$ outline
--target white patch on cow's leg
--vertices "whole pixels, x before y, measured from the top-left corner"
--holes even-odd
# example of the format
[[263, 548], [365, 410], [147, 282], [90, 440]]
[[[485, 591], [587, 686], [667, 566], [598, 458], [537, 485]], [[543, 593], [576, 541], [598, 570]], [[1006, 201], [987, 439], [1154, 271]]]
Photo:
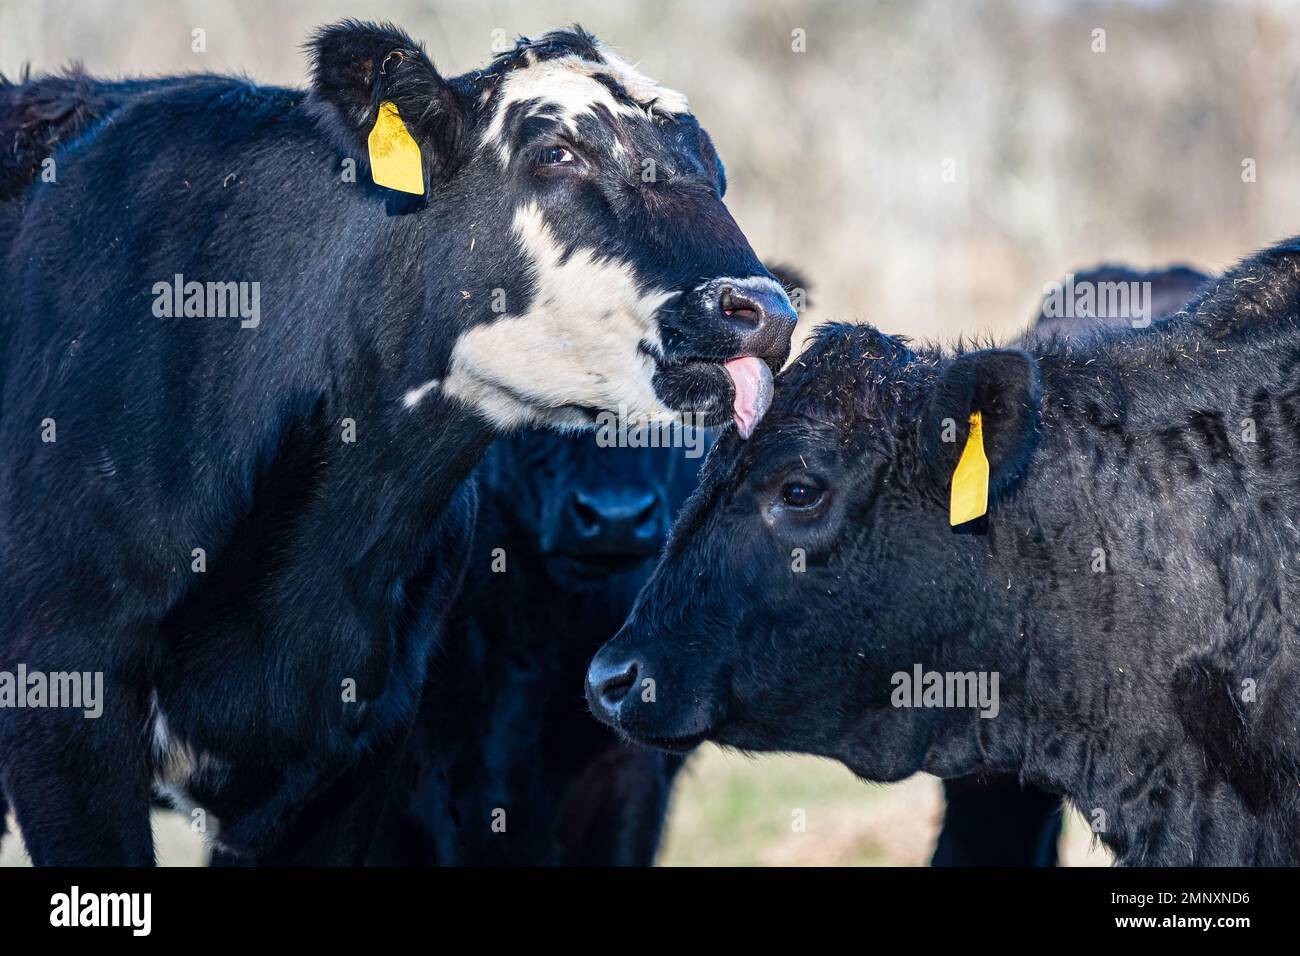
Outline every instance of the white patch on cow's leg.
[[406, 392], [403, 398], [403, 403], [407, 409], [411, 409], [418, 405], [427, 394], [427, 393], [436, 388], [442, 383], [439, 379], [431, 379], [421, 385]]
[[615, 411], [625, 407], [630, 415], [661, 422], [677, 420], [680, 415], [660, 402], [652, 385], [657, 363], [645, 350], [662, 356], [657, 311], [679, 293], [657, 289], [640, 291], [630, 264], [598, 255], [593, 249], [580, 248], [567, 255], [547, 226], [537, 205], [530, 203], [517, 210], [512, 228], [529, 261], [534, 290], [528, 310], [521, 315], [503, 316], [470, 328], [458, 338], [452, 352], [449, 370], [442, 384], [444, 393], [470, 404], [502, 429], [528, 424], [576, 425], [587, 421], [575, 408]]
[[[219, 761], [210, 754], [196, 752], [172, 732], [157, 697], [157, 691], [152, 691], [150, 697], [151, 744], [155, 794], [183, 814], [193, 818], [193, 811], [200, 808], [193, 800], [188, 791], [189, 782], [196, 773], [219, 769]], [[218, 845], [220, 823], [215, 816], [204, 810], [202, 835], [211, 844]]]

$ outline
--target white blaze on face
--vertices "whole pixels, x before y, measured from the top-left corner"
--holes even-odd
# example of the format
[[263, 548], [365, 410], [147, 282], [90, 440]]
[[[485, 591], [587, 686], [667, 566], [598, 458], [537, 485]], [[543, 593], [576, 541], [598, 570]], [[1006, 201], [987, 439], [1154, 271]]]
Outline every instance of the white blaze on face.
[[662, 355], [657, 319], [657, 311], [678, 293], [662, 290], [640, 290], [630, 265], [579, 247], [565, 259], [562, 248], [545, 223], [538, 207], [531, 203], [517, 210], [512, 229], [530, 261], [533, 295], [526, 313], [498, 318], [473, 327], [459, 337], [453, 349], [448, 374], [441, 383], [443, 392], [473, 406], [502, 429], [530, 424], [579, 425], [587, 421], [573, 406], [616, 412], [625, 406], [630, 416], [663, 423], [680, 417], [660, 401], [653, 390], [654, 360], [640, 349], [642, 343]]
[[[503, 165], [510, 161], [510, 149], [505, 124], [510, 105], [523, 102], [534, 102], [528, 115], [552, 114], [575, 136], [578, 117], [594, 114], [600, 106], [612, 115], [643, 118], [654, 112], [677, 115], [690, 113], [689, 103], [682, 93], [659, 85], [602, 44], [598, 45], [603, 61], [597, 62], [574, 55], [538, 61], [512, 70], [503, 79], [492, 117], [482, 137], [483, 144], [496, 149]], [[639, 105], [634, 106], [616, 98], [597, 77], [612, 79]]]

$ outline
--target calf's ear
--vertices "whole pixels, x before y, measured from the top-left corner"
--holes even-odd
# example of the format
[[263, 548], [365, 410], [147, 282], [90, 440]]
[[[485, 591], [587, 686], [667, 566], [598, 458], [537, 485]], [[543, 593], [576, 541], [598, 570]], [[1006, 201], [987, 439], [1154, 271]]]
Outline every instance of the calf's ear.
[[407, 192], [425, 192], [410, 182], [419, 173], [423, 188], [446, 178], [459, 163], [467, 120], [467, 108], [453, 87], [439, 74], [418, 43], [394, 27], [350, 20], [320, 28], [307, 43], [311, 64], [311, 107], [316, 117], [349, 156], [358, 157], [360, 166], [381, 185], [390, 185], [395, 175], [402, 184], [390, 187]]
[[1040, 418], [1041, 385], [1037, 360], [1025, 351], [1009, 349], [993, 349], [964, 353], [942, 368], [923, 421], [923, 447], [934, 478], [952, 491], [953, 525], [981, 517], [980, 494], [986, 491], [984, 507], [1013, 486], [1028, 466], [1037, 442]]

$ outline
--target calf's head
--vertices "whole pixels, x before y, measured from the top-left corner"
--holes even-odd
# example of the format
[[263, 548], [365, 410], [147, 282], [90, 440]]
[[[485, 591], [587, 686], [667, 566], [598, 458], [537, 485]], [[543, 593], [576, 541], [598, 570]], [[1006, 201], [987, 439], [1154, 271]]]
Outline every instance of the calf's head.
[[865, 776], [894, 780], [932, 763], [939, 711], [893, 707], [894, 675], [915, 668], [961, 671], [984, 668], [998, 657], [997, 647], [973, 647], [968, 635], [987, 592], [979, 576], [981, 535], [955, 533], [949, 522], [949, 482], [968, 436], [971, 412], [980, 411], [992, 502], [1014, 495], [1036, 445], [1039, 397], [1038, 363], [1024, 351], [993, 349], [946, 357], [917, 352], [867, 326], [827, 326], [780, 378], [772, 410], [747, 443], [730, 430], [721, 437], [702, 469], [700, 484], [671, 533], [663, 558], [640, 595], [625, 628], [598, 653], [588, 670], [587, 695], [594, 715], [631, 739], [670, 749], [684, 749], [706, 739], [747, 749], [803, 751], [838, 758]]
[[322, 29], [313, 40], [314, 74], [311, 108], [347, 155], [365, 157], [368, 134], [391, 102], [419, 152], [424, 193], [406, 197], [369, 182], [368, 166], [357, 176], [391, 212], [422, 218], [414, 268], [428, 275], [427, 307], [450, 332], [447, 354], [430, 357], [432, 377], [414, 375], [403, 400], [414, 408], [436, 388], [469, 404], [497, 426], [590, 424], [601, 411], [661, 422], [691, 412], [706, 426], [734, 419], [747, 434], [770, 402], [771, 379], [786, 358], [796, 315], [785, 292], [760, 262], [722, 202], [726, 184], [722, 163], [683, 95], [653, 82], [581, 28], [553, 32], [496, 57], [486, 68], [451, 78], [442, 78], [414, 40], [391, 28], [348, 22]]

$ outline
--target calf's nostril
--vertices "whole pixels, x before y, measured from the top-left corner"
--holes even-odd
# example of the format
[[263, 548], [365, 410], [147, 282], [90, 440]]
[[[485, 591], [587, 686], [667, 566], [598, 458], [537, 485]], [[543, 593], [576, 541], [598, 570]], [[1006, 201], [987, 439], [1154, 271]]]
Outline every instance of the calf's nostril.
[[621, 668], [614, 668], [612, 672], [603, 676], [597, 688], [597, 692], [601, 700], [609, 707], [613, 707], [621, 703], [636, 682], [639, 666], [635, 661], [628, 663]]

